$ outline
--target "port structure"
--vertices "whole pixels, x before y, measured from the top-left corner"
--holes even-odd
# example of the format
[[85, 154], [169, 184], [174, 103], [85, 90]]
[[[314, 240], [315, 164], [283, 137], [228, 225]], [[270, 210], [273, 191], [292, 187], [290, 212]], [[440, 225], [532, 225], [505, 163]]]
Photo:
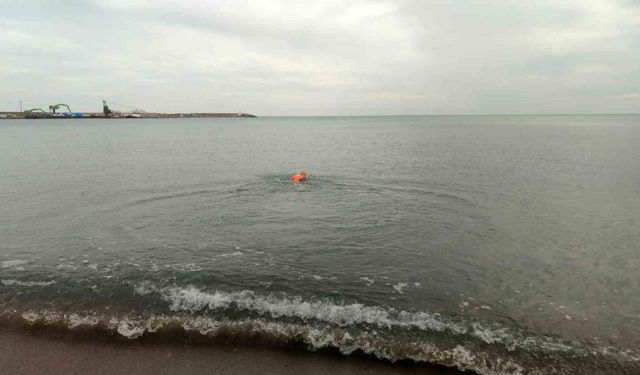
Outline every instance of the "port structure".
[[112, 112], [108, 105], [106, 100], [103, 100], [103, 113], [105, 117], [111, 117], [112, 113]]
[[25, 110], [24, 113], [32, 113], [36, 112], [47, 113], [47, 112], [40, 108], [32, 108], [34, 109]]
[[[163, 113], [147, 112], [141, 109], [131, 107], [106, 100], [102, 100], [103, 107], [101, 112], [72, 112], [69, 105], [62, 103], [49, 105], [49, 113], [41, 108], [34, 108], [22, 111], [22, 106], [20, 112], [8, 112], [0, 111], [0, 119], [65, 119], [72, 118], [97, 119], [154, 118], [202, 118], [225, 117], [256, 117], [255, 115], [246, 113], [217, 113], [213, 112], [191, 113]], [[109, 105], [113, 105], [120, 107], [127, 108], [128, 112], [112, 110]], [[62, 107], [63, 111], [59, 111]]]
[[23, 111], [23, 114], [25, 118], [46, 118], [51, 117], [51, 113], [47, 112], [40, 108], [34, 108]]
[[66, 104], [60, 103], [62, 104], [49, 105], [49, 109], [51, 113], [55, 115], [57, 110], [62, 107], [66, 107], [69, 113], [73, 113], [72, 112], [69, 106]]

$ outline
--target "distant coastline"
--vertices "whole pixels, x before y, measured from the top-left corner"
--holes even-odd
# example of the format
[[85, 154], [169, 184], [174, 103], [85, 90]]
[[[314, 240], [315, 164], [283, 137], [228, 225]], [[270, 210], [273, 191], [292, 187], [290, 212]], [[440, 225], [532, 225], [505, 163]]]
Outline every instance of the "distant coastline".
[[163, 113], [146, 113], [138, 114], [136, 113], [106, 116], [104, 113], [83, 113], [79, 115], [63, 113], [59, 114], [42, 113], [38, 112], [33, 113], [17, 112], [4, 112], [0, 111], [0, 119], [108, 119], [135, 118], [256, 118], [257, 116], [253, 114], [243, 113]]

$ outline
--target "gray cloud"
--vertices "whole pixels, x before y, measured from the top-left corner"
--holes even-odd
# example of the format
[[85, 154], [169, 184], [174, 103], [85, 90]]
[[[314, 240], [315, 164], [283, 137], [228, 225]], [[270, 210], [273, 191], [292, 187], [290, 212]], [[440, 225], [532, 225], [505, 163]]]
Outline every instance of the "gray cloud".
[[625, 1], [506, 2], [348, 1], [240, 1], [117, 0], [96, 1], [0, 3], [0, 54], [0, 107], [11, 110], [20, 98], [33, 107], [63, 101], [80, 110], [99, 110], [102, 97], [154, 111], [243, 111], [266, 115], [289, 114], [312, 115], [373, 114], [640, 112], [640, 7]]

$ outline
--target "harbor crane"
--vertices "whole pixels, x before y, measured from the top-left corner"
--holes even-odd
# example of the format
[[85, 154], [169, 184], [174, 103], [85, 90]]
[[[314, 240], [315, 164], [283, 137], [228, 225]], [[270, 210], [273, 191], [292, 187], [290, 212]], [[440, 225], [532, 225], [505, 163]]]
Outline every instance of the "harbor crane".
[[[117, 103], [111, 101], [103, 100], [103, 113], [105, 117], [131, 118], [140, 118], [142, 117], [147, 113], [143, 110], [139, 109], [125, 105]], [[124, 112], [116, 110], [109, 109], [109, 104], [119, 107], [127, 108], [132, 110], [132, 112]]]
[[103, 100], [103, 113], [105, 117], [110, 117], [112, 116], [112, 112], [108, 105], [106, 100]]
[[72, 112], [69, 106], [66, 104], [60, 103], [62, 104], [51, 105], [49, 106], [49, 110], [54, 114], [56, 114], [56, 110], [57, 110], [61, 107], [66, 107], [69, 113], [73, 113]]

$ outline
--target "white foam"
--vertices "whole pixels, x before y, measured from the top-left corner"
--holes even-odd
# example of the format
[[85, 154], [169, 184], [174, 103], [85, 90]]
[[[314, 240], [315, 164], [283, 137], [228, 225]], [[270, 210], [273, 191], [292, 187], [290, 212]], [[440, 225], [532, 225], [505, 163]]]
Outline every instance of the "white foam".
[[393, 287], [398, 293], [403, 294], [402, 289], [406, 287], [409, 284], [405, 283], [399, 283], [394, 285], [393, 286]]
[[252, 336], [264, 334], [288, 343], [293, 337], [307, 344], [311, 350], [331, 347], [336, 348], [343, 354], [349, 354], [359, 349], [368, 354], [394, 361], [401, 359], [409, 359], [417, 361], [436, 363], [457, 367], [462, 370], [470, 369], [482, 374], [519, 374], [512, 370], [523, 368], [513, 361], [499, 358], [490, 362], [488, 357], [475, 355], [460, 344], [452, 349], [442, 349], [432, 342], [405, 342], [372, 335], [368, 332], [351, 333], [326, 327], [315, 327], [303, 324], [276, 322], [255, 319], [234, 321], [220, 320], [199, 316], [170, 317], [162, 315], [152, 315], [146, 318], [123, 316], [113, 316], [109, 318], [96, 314], [81, 315], [42, 311], [29, 311], [22, 314], [23, 319], [31, 324], [38, 322], [48, 325], [62, 324], [71, 329], [84, 326], [93, 327], [106, 321], [109, 329], [129, 339], [136, 339], [147, 333], [152, 333], [171, 325], [179, 325], [187, 331], [191, 331], [214, 338], [220, 332], [235, 332]]
[[40, 319], [40, 314], [37, 313], [32, 311], [28, 311], [24, 313], [23, 312], [22, 317], [23, 319], [30, 324], [32, 324], [36, 322], [36, 321]]
[[503, 344], [509, 344], [513, 342], [513, 337], [510, 333], [508, 329], [503, 327], [501, 328], [493, 329], [489, 327], [476, 322], [471, 324], [473, 336], [480, 338], [483, 341], [490, 344], [502, 343]]
[[68, 317], [68, 321], [67, 326], [71, 329], [82, 326], [94, 326], [100, 323], [100, 317], [96, 315], [88, 315], [70, 314]]
[[56, 267], [59, 269], [66, 269], [75, 271], [79, 267], [68, 264], [60, 264]]
[[322, 277], [317, 275], [312, 275], [312, 278], [316, 280], [322, 280]]
[[117, 319], [113, 318], [109, 323], [110, 327], [115, 327], [116, 331], [123, 336], [128, 337], [126, 338], [134, 339], [142, 336], [146, 330], [145, 327], [127, 318], [121, 319]]
[[[22, 313], [23, 319], [30, 324], [65, 325], [71, 329], [83, 326], [91, 327], [101, 325], [129, 339], [136, 339], [147, 333], [154, 333], [165, 327], [179, 326], [186, 330], [213, 337], [219, 333], [245, 335], [252, 337], [266, 335], [282, 342], [301, 341], [307, 344], [313, 350], [330, 347], [337, 348], [341, 353], [349, 354], [357, 350], [393, 361], [404, 359], [454, 366], [462, 370], [472, 370], [480, 374], [538, 374], [555, 372], [560, 364], [554, 361], [537, 361], [540, 351], [565, 351], [572, 350], [568, 359], [570, 366], [578, 347], [570, 347], [557, 342], [535, 338], [528, 338], [524, 341], [514, 342], [518, 348], [529, 349], [528, 345], [532, 344], [534, 362], [527, 365], [526, 369], [509, 354], [513, 348], [501, 354], [494, 351], [473, 351], [468, 347], [459, 344], [452, 348], [445, 348], [427, 338], [419, 340], [402, 336], [387, 335], [385, 330], [370, 329], [360, 330], [341, 329], [331, 325], [314, 325], [306, 323], [283, 322], [252, 318], [238, 320], [216, 319], [210, 317], [193, 314], [132, 316], [128, 315], [108, 316], [96, 313], [80, 314], [75, 313], [69, 314], [52, 311], [27, 311]], [[622, 350], [611, 347], [589, 347], [588, 353], [626, 362], [637, 363], [640, 359], [637, 353], [630, 350]], [[484, 335], [489, 343], [502, 343], [513, 339], [507, 329], [492, 330], [477, 323], [472, 326], [476, 335]], [[500, 335], [504, 341], [496, 340], [496, 335]]]
[[8, 286], [24, 286], [28, 287], [39, 286], [46, 286], [51, 285], [56, 283], [56, 281], [23, 281], [12, 279], [4, 279], [0, 281], [3, 285]]
[[367, 277], [361, 277], [360, 280], [366, 281], [368, 286], [372, 285], [373, 283], [374, 285], [375, 280], [371, 279]]
[[368, 306], [357, 303], [347, 304], [336, 304], [327, 300], [305, 301], [299, 297], [275, 296], [277, 295], [260, 296], [251, 291], [227, 292], [220, 291], [206, 292], [192, 286], [184, 288], [176, 287], [157, 289], [161, 297], [170, 304], [170, 309], [177, 312], [187, 311], [192, 313], [203, 310], [221, 310], [232, 308], [274, 318], [288, 318], [299, 319], [305, 322], [312, 320], [324, 322], [342, 327], [366, 324], [384, 328], [414, 328], [425, 331], [450, 332], [456, 335], [468, 334], [488, 344], [501, 344], [512, 350], [516, 348], [543, 348], [550, 351], [565, 352], [573, 348], [550, 338], [523, 336], [504, 327], [492, 327], [478, 323], [468, 324], [447, 319], [440, 315], [426, 312], [411, 312], [389, 308]]
[[[376, 333], [377, 328], [414, 328], [424, 331], [449, 332], [455, 335], [468, 335], [474, 337], [487, 344], [498, 344], [512, 351], [517, 349], [530, 350], [544, 350], [550, 352], [576, 352], [587, 353], [576, 343], [569, 345], [548, 336], [529, 336], [522, 332], [513, 330], [500, 325], [475, 322], [454, 321], [436, 313], [403, 311], [388, 307], [367, 306], [359, 303], [339, 304], [326, 300], [306, 301], [299, 297], [292, 297], [282, 294], [258, 295], [249, 290], [233, 292], [201, 290], [193, 286], [158, 288], [145, 281], [134, 288], [137, 294], [144, 295], [156, 292], [164, 300], [169, 303], [169, 308], [176, 313], [188, 312], [190, 317], [194, 317], [194, 313], [204, 310], [219, 311], [230, 308], [276, 319], [288, 318], [300, 321], [303, 327], [314, 327], [321, 323], [326, 323], [325, 327], [352, 327], [370, 325], [364, 331]], [[119, 330], [129, 335], [139, 335], [138, 331], [125, 324]], [[630, 352], [626, 357], [640, 361], [636, 353]], [[592, 348], [588, 351], [602, 354], [602, 350]], [[253, 317], [252, 321], [260, 320]], [[282, 323], [270, 321], [274, 324]]]
[[157, 291], [157, 288], [150, 282], [146, 280], [134, 286], [134, 292], [139, 295], [144, 296], [152, 293]]
[[370, 324], [382, 327], [414, 327], [424, 330], [441, 331], [448, 330], [459, 334], [466, 332], [466, 328], [453, 322], [448, 322], [436, 315], [424, 312], [418, 312], [414, 313], [388, 308], [366, 306], [358, 303], [346, 304], [336, 304], [329, 301], [305, 301], [298, 297], [288, 297], [271, 295], [267, 296], [258, 296], [251, 291], [229, 292], [216, 291], [206, 292], [191, 286], [184, 288], [174, 287], [158, 290], [163, 299], [170, 303], [170, 310], [175, 311], [185, 311], [194, 312], [202, 310], [221, 310], [233, 307], [243, 311], [247, 311], [276, 318], [287, 317], [305, 320], [314, 320], [323, 321], [342, 326], [362, 324]]

